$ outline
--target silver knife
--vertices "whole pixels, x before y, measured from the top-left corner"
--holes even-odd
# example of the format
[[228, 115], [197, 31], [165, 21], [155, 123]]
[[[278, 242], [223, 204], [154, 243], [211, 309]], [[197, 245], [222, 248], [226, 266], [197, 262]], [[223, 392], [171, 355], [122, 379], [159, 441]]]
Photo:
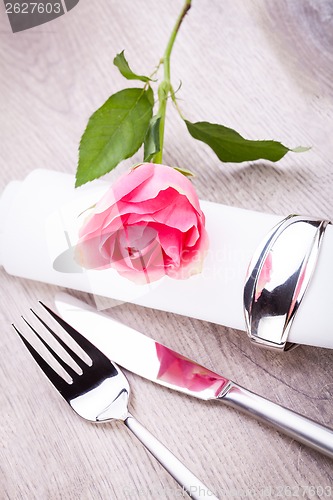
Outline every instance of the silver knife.
[[253, 416], [259, 420], [268, 423], [293, 438], [333, 458], [333, 430], [264, 398], [242, 387], [230, 380], [206, 368], [146, 336], [134, 329], [113, 319], [109, 315], [97, 311], [87, 304], [65, 293], [58, 293], [55, 298], [56, 307], [63, 319], [85, 336], [115, 363], [130, 371], [159, 384], [203, 400], [217, 400]]

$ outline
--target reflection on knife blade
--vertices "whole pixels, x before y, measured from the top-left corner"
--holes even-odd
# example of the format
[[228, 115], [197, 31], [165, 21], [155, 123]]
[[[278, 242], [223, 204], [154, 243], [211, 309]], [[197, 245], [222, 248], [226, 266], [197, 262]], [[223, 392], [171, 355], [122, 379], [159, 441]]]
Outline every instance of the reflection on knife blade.
[[229, 380], [215, 373], [148, 337], [100, 312], [96, 312], [93, 308], [69, 295], [62, 293], [57, 295], [55, 300], [56, 306], [61, 316], [102, 351], [108, 357], [121, 366], [143, 377], [165, 386], [205, 400], [213, 399], [221, 395], [229, 383]]
[[272, 425], [280, 431], [305, 444], [333, 458], [333, 430], [268, 400], [254, 393], [219, 375], [131, 328], [113, 319], [104, 313], [100, 313], [85, 303], [65, 293], [56, 295], [55, 303], [60, 315], [69, 323], [93, 343], [112, 360], [128, 370], [157, 383], [198, 398], [206, 400], [215, 399], [254, 416], [258, 419]]

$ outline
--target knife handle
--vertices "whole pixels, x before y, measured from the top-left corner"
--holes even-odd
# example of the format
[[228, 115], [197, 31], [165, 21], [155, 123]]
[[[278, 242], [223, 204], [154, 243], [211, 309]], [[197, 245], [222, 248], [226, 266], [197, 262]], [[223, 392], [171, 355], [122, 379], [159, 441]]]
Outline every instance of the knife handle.
[[259, 420], [270, 424], [280, 431], [288, 435], [296, 440], [317, 450], [333, 459], [333, 430], [280, 405], [272, 402], [232, 382], [226, 392], [217, 399], [231, 406], [255, 417]]
[[124, 421], [125, 424], [165, 469], [178, 483], [182, 487], [183, 491], [186, 491], [191, 498], [195, 500], [209, 499], [218, 500], [218, 499], [189, 469], [167, 448], [156, 438], [139, 422], [131, 415], [129, 414]]

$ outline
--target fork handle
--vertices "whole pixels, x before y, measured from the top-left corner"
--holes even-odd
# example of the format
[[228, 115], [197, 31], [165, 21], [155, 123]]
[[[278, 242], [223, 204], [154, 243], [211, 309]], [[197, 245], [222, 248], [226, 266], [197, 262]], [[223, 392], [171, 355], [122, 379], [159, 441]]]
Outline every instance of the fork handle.
[[124, 421], [125, 424], [164, 468], [177, 482], [182, 487], [183, 491], [186, 491], [191, 498], [196, 500], [208, 498], [218, 500], [218, 499], [193, 473], [165, 446], [156, 438], [138, 421], [131, 415], [129, 414]]
[[333, 459], [333, 430], [293, 411], [268, 400], [232, 382], [227, 391], [221, 396], [218, 399], [230, 406], [231, 406], [255, 417], [259, 420], [270, 424], [280, 431], [290, 436], [296, 440], [315, 449]]

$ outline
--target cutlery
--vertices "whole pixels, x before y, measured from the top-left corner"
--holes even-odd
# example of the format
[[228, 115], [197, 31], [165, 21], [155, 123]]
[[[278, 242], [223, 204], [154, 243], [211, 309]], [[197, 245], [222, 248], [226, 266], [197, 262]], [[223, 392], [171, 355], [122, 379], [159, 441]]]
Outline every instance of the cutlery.
[[[119, 420], [123, 422], [159, 462], [188, 494], [192, 498], [196, 499], [209, 498], [217, 499], [210, 490], [161, 443], [128, 412], [129, 386], [127, 379], [118, 366], [111, 361], [97, 348], [47, 306], [40, 302], [43, 307], [64, 330], [68, 333], [70, 338], [76, 342], [76, 349], [68, 345], [36, 312], [31, 309], [34, 316], [40, 323], [44, 332], [51, 334], [58, 343], [58, 349], [51, 347], [44, 335], [39, 332], [26, 318], [22, 317], [39, 341], [40, 346], [44, 345], [54, 359], [65, 371], [71, 380], [66, 380], [39, 352], [14, 324], [12, 325], [19, 336], [39, 366], [55, 387], [70, 406], [78, 415], [91, 422], [107, 422], [113, 420]], [[70, 356], [70, 360], [64, 360], [64, 353]], [[80, 356], [77, 351], [77, 345], [82, 349]], [[59, 352], [59, 346], [63, 349], [62, 356]]]
[[167, 387], [204, 400], [216, 400], [255, 417], [262, 422], [267, 423], [296, 440], [328, 456], [333, 459], [333, 430], [269, 400], [206, 368], [146, 336], [136, 330], [113, 319], [109, 315], [97, 311], [87, 304], [65, 293], [58, 293], [55, 298], [55, 303], [59, 314], [93, 343], [98, 346], [105, 355], [124, 368], [152, 381]]

